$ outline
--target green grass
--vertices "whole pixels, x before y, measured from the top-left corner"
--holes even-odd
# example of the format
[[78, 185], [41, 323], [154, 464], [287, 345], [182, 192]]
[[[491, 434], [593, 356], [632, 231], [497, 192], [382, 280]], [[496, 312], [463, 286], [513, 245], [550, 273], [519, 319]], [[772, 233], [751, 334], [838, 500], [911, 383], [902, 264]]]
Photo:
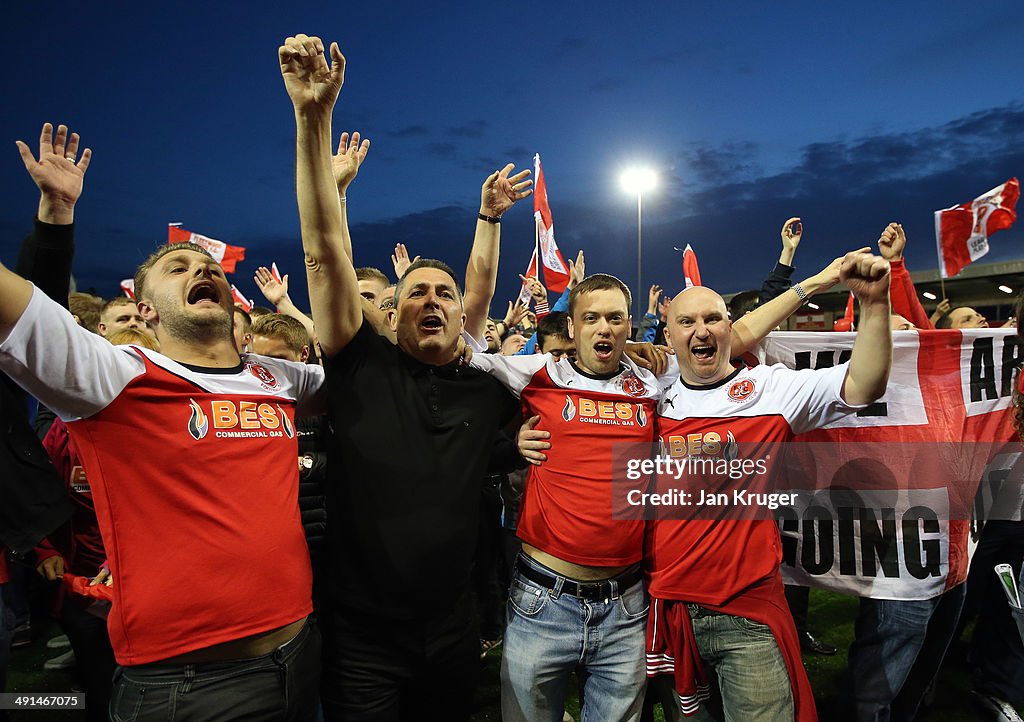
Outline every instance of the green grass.
[[[804, 660], [817, 702], [820, 719], [824, 722], [837, 719], [839, 700], [839, 682], [846, 665], [845, 653], [853, 637], [853, 623], [857, 609], [857, 599], [813, 589], [810, 599], [810, 623], [812, 631], [821, 639], [839, 648], [839, 653], [832, 657], [805, 655]], [[991, 719], [972, 703], [969, 692], [971, 686], [970, 675], [966, 663], [966, 642], [953, 642], [939, 678], [934, 706], [917, 717], [924, 722], [970, 722]], [[59, 632], [54, 626], [31, 646], [13, 651], [7, 692], [66, 692], [75, 688], [72, 675], [66, 672], [51, 672], [42, 670], [43, 661], [58, 654], [45, 648], [45, 641]], [[491, 722], [500, 720], [500, 688], [498, 680], [501, 647], [487, 656], [476, 697], [477, 711], [474, 720]], [[12, 722], [44, 722], [82, 719], [82, 713], [67, 712], [33, 711], [12, 714]], [[567, 709], [578, 721], [579, 705], [575, 683], [571, 683]]]

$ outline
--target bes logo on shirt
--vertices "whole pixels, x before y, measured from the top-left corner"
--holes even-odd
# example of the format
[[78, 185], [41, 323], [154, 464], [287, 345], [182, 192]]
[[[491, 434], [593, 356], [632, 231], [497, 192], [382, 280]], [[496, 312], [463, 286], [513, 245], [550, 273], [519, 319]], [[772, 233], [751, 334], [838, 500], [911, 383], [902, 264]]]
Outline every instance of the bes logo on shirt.
[[637, 404], [607, 400], [595, 400], [580, 396], [575, 402], [571, 396], [565, 395], [566, 402], [562, 411], [562, 418], [567, 422], [577, 419], [579, 423], [621, 426], [633, 426], [646, 427], [648, 420], [648, 416], [642, 404]]
[[190, 399], [191, 414], [187, 427], [190, 435], [197, 441], [206, 437], [211, 428], [215, 430], [214, 437], [222, 439], [235, 438], [278, 438], [285, 437], [291, 439], [295, 437], [294, 425], [286, 412], [280, 404], [260, 403], [252, 401], [213, 400], [209, 402], [209, 413], [205, 412], [201, 406], [194, 399]]
[[728, 430], [724, 440], [719, 432], [710, 431], [705, 433], [673, 434], [661, 439], [662, 444], [666, 447], [667, 453], [673, 458], [705, 456], [710, 457], [720, 457], [730, 461], [738, 457], [739, 446], [732, 432]]

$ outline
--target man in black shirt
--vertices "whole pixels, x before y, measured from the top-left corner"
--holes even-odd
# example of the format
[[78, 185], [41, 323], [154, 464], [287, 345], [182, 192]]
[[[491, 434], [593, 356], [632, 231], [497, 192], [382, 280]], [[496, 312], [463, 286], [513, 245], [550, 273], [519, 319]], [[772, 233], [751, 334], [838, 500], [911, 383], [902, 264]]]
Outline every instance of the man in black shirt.
[[[343, 80], [344, 58], [335, 44], [329, 69], [320, 40], [301, 35], [288, 39], [279, 52], [286, 87], [294, 105], [297, 128], [297, 195], [312, 310], [325, 360], [333, 439], [330, 447], [328, 487], [329, 608], [324, 615], [326, 657], [322, 695], [328, 719], [469, 719], [478, 656], [476, 636], [472, 630], [468, 583], [478, 525], [480, 486], [496, 432], [516, 416], [517, 404], [489, 375], [459, 366], [459, 341], [476, 298], [479, 278], [468, 278], [465, 300], [452, 270], [440, 261], [419, 260], [410, 266], [395, 289], [397, 346], [378, 335], [364, 317], [350, 250], [345, 247], [342, 210], [331, 172], [331, 112]], [[470, 270], [478, 274], [497, 260], [498, 219], [514, 202], [530, 194], [525, 172], [509, 178], [510, 166], [491, 175], [485, 183]], [[473, 308], [473, 336], [481, 337], [487, 309]]]

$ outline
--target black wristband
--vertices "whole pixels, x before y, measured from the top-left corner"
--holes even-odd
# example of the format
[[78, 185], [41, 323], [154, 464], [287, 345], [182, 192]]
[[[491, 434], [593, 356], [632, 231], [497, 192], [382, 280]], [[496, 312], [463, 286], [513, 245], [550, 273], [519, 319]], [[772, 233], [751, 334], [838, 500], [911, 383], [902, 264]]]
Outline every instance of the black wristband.
[[478, 219], [492, 224], [496, 224], [500, 223], [500, 217], [489, 216], [482, 213], [478, 213]]

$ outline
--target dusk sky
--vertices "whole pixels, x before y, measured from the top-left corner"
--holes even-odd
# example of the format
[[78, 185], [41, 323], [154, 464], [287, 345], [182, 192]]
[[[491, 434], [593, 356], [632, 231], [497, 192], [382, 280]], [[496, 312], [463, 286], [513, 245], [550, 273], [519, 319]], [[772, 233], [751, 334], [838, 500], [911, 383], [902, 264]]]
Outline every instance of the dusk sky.
[[[795, 262], [802, 278], [844, 251], [874, 242], [888, 221], [901, 221], [909, 234], [908, 265], [912, 271], [937, 268], [932, 211], [969, 200], [1024, 171], [1024, 3], [834, 3], [624, 4], [596, 0], [585, 3], [281, 3], [84, 4], [69, 6], [15, 3], [5, 11], [4, 40], [9, 53], [0, 134], [6, 144], [0, 260], [10, 265], [35, 210], [37, 192], [22, 166], [13, 140], [22, 138], [35, 150], [41, 122], [67, 123], [95, 153], [77, 213], [77, 284], [107, 296], [165, 236], [168, 221], [249, 250], [232, 281], [261, 303], [251, 272], [274, 259], [292, 278], [296, 302], [306, 305], [293, 181], [294, 122], [278, 69], [277, 48], [286, 36], [302, 32], [338, 42], [348, 59], [346, 81], [334, 115], [335, 134], [356, 129], [372, 140], [371, 153], [347, 196], [356, 263], [392, 272], [389, 256], [396, 242], [464, 270], [484, 177], [508, 161], [529, 168], [535, 151], [542, 155], [558, 244], [567, 258], [584, 248], [589, 272], [604, 271], [636, 284], [636, 203], [619, 188], [622, 169], [639, 162], [657, 169], [660, 186], [644, 198], [644, 283], [681, 288], [680, 257], [671, 248], [690, 242], [697, 251], [704, 283], [726, 293], [758, 286], [779, 255], [779, 227], [789, 215], [802, 215], [806, 232]], [[533, 245], [532, 201], [523, 201], [504, 219], [496, 314], [517, 291]], [[1024, 222], [995, 236], [987, 261], [1024, 258]]]

